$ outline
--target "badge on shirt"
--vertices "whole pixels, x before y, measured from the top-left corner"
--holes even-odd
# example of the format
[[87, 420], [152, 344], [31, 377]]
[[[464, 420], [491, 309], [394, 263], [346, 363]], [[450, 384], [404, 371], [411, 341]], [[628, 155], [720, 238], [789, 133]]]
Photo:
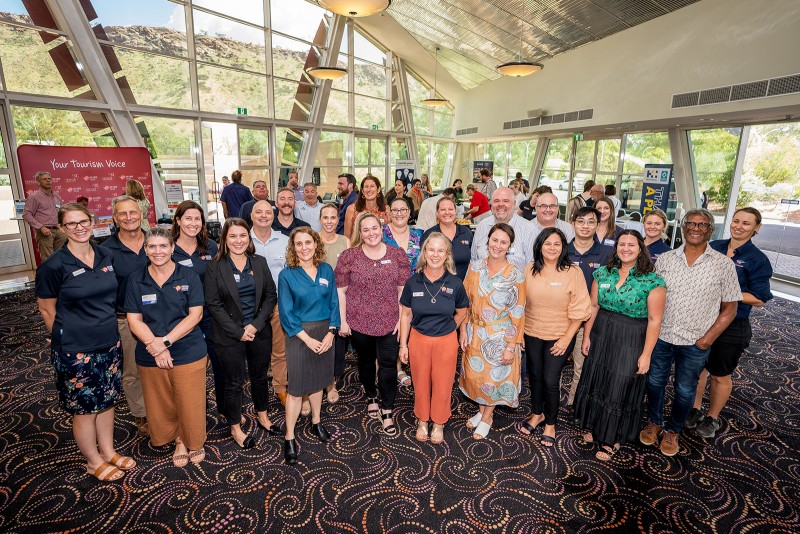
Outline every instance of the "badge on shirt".
[[604, 239], [603, 244], [607, 246], [612, 246], [612, 248], [615, 244], [615, 241], [611, 239]]
[[284, 260], [285, 258], [285, 256], [283, 255], [275, 255], [274, 258], [276, 260]]
[[612, 286], [608, 283], [601, 283], [599, 287], [602, 289], [608, 289]]
[[80, 268], [80, 269], [73, 271], [72, 274], [75, 277], [85, 273], [85, 269], [84, 268]]
[[591, 262], [588, 264], [590, 268], [594, 268], [595, 269], [600, 267], [600, 263], [591, 263]]
[[239, 274], [234, 273], [234, 279], [237, 284], [240, 283], [241, 278]]
[[507, 253], [507, 256], [513, 256], [515, 254], [515, 250], [512, 248], [510, 248]]
[[580, 262], [578, 261], [574, 261], [576, 262], [572, 262], [572, 265], [579, 266], [580, 266]]
[[382, 260], [379, 262], [383, 265], [391, 264], [392, 262], [392, 260], [388, 259], [384, 260]]
[[207, 261], [211, 261], [213, 258], [210, 254], [209, 255], [205, 255], [201, 257], [202, 260]]
[[142, 295], [141, 299], [143, 305], [156, 304], [157, 302], [157, 295], [155, 294], [150, 294], [146, 295]]
[[177, 262], [181, 265], [188, 267], [193, 267], [193, 263], [191, 259], [191, 258], [183, 260]]
[[188, 292], [189, 290], [189, 285], [176, 285], [175, 287], [176, 291], [181, 292]]
[[113, 265], [107, 265], [109, 266], [102, 267], [100, 270], [103, 272], [114, 272]]
[[561, 286], [561, 282], [550, 282], [549, 286]]
[[327, 287], [329, 286], [329, 282], [328, 280], [324, 278], [320, 278], [319, 281], [320, 286]]
[[468, 245], [470, 244], [468, 240], [463, 240], [460, 242], [464, 245]]
[[743, 267], [745, 266], [746, 262], [740, 259], [736, 259], [734, 263], [735, 263], [736, 267]]
[[442, 286], [442, 289], [445, 294], [453, 294], [453, 290], [452, 288], [448, 288], [444, 286]]
[[413, 292], [412, 295], [412, 297], [423, 297], [424, 295], [424, 293], [422, 292]]

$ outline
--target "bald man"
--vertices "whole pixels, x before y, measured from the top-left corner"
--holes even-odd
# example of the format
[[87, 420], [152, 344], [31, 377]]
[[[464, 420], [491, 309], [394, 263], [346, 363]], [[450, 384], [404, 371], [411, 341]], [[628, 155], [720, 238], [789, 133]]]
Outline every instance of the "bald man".
[[508, 261], [522, 270], [527, 263], [533, 260], [533, 248], [532, 229], [529, 222], [516, 214], [515, 194], [509, 187], [500, 187], [494, 191], [491, 201], [491, 214], [477, 225], [474, 236], [471, 253], [471, 260], [476, 261], [488, 257], [488, 233], [496, 223], [506, 223], [512, 226], [515, 232], [515, 240], [512, 244], [507, 254]]

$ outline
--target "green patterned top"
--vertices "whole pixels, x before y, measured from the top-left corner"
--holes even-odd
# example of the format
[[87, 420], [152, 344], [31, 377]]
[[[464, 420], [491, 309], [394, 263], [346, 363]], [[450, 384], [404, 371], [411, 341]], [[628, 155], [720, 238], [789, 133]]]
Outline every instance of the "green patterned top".
[[650, 291], [656, 287], [665, 287], [665, 283], [662, 277], [656, 273], [638, 274], [630, 273], [621, 287], [617, 290], [616, 285], [620, 281], [619, 270], [615, 267], [610, 270], [604, 266], [594, 270], [593, 276], [598, 285], [598, 303], [604, 309], [634, 318], [644, 319], [648, 317], [647, 300]]

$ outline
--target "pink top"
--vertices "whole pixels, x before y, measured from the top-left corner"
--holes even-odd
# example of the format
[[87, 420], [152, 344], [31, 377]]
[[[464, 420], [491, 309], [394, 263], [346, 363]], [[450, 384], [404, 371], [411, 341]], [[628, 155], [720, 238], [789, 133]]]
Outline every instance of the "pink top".
[[342, 288], [346, 287], [346, 319], [353, 331], [372, 336], [382, 336], [392, 332], [399, 320], [398, 287], [403, 287], [410, 273], [409, 261], [405, 252], [397, 247], [386, 245], [386, 253], [382, 258], [375, 260], [369, 259], [360, 247], [350, 248], [340, 254], [335, 271], [336, 286]]
[[23, 214], [23, 219], [34, 229], [38, 229], [43, 226], [53, 227], [57, 225], [57, 219], [58, 211], [62, 203], [60, 196], [52, 190], [52, 195], [48, 195], [40, 189], [30, 194], [27, 198]]

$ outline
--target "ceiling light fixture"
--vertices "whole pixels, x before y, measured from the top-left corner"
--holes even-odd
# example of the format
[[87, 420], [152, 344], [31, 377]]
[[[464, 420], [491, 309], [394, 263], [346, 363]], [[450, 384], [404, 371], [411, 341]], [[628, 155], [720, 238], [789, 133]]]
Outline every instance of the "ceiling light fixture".
[[[517, 77], [522, 77], [530, 75], [543, 69], [543, 64], [521, 60], [522, 46], [523, 46], [522, 31], [519, 31], [519, 48], [516, 61], [507, 62], [495, 68], [503, 75]], [[523, 24], [527, 20], [526, 11], [527, 4], [523, 0], [523, 16], [522, 20]]]
[[339, 67], [318, 66], [316, 67], [310, 67], [305, 70], [312, 77], [323, 80], [336, 80], [348, 74], [347, 69]]
[[392, 0], [317, 0], [317, 3], [322, 7], [336, 14], [348, 17], [364, 17], [373, 15], [381, 12], [388, 8]]
[[[420, 101], [424, 105], [435, 107], [441, 106], [447, 104], [449, 101], [443, 98], [439, 98], [435, 97], [425, 99]], [[435, 65], [434, 88], [434, 96], [437, 92], [437, 86], [438, 64], [438, 55], [440, 48], [436, 47]]]

